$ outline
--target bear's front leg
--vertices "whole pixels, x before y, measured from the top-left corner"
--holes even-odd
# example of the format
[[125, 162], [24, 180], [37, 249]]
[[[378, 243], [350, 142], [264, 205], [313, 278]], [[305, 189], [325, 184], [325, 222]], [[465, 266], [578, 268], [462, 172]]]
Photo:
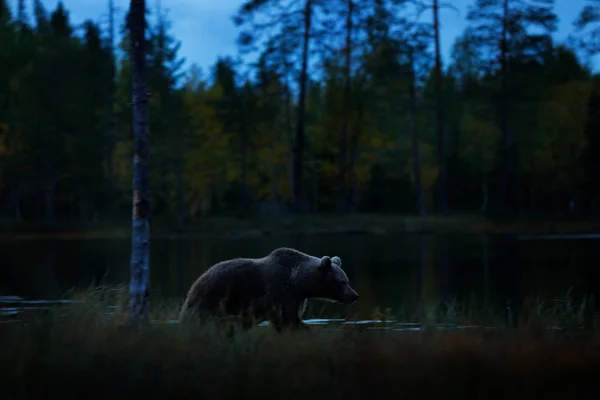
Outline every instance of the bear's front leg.
[[306, 330], [308, 331], [310, 328], [308, 324], [304, 323], [302, 319], [298, 318], [296, 318], [293, 324], [292, 324], [295, 329]]
[[288, 311], [286, 307], [278, 307], [272, 311], [270, 321], [275, 330], [280, 334], [284, 329], [291, 328], [298, 328], [300, 325], [300, 323], [304, 325], [304, 323], [297, 318], [297, 315], [295, 319], [294, 315]]
[[300, 316], [299, 310], [300, 308], [300, 304], [291, 304], [282, 308], [281, 321], [281, 326], [297, 330], [306, 330], [309, 328], [307, 324], [304, 323]]
[[281, 333], [284, 329], [301, 330], [309, 330], [309, 326], [302, 321], [298, 318], [288, 320], [282, 318], [281, 320], [273, 319], [272, 324], [278, 333]]

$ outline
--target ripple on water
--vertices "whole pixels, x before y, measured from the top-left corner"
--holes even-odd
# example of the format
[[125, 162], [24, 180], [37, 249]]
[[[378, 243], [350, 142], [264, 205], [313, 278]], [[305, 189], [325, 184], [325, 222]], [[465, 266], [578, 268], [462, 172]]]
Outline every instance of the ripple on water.
[[[392, 318], [385, 320], [374, 319], [358, 320], [347, 320], [339, 318], [313, 318], [304, 320], [304, 324], [323, 326], [327, 329], [334, 330], [342, 329], [342, 326], [354, 327], [371, 330], [383, 330], [403, 332], [401, 331], [420, 331], [423, 329], [420, 323], [414, 322], [400, 322]], [[27, 300], [18, 296], [0, 296], [0, 303], [7, 305], [0, 307], [0, 317], [5, 317], [9, 319], [0, 320], [0, 323], [5, 323], [20, 322], [15, 317], [29, 312], [45, 310], [51, 309], [53, 305], [75, 303], [81, 303], [81, 301], [69, 300]], [[435, 328], [441, 330], [464, 329], [476, 329], [482, 327], [475, 325], [436, 324]], [[170, 320], [152, 320], [151, 323], [158, 324], [178, 324], [179, 320], [174, 319]], [[107, 306], [107, 315], [114, 316], [116, 306]], [[257, 326], [265, 327], [271, 325], [269, 321], [264, 321]]]

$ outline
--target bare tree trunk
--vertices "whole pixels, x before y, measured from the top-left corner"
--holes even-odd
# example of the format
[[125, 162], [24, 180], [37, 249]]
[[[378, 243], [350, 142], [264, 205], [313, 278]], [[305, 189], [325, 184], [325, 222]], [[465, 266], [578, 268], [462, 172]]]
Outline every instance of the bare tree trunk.
[[501, 182], [500, 205], [503, 209], [507, 206], [508, 188], [509, 185], [510, 143], [508, 128], [508, 76], [507, 54], [508, 56], [508, 17], [509, 7], [508, 9], [509, 0], [503, 0], [503, 12], [501, 46], [501, 95], [500, 120], [502, 140], [501, 145]]
[[115, 120], [114, 109], [115, 87], [115, 70], [116, 72], [114, 45], [114, 0], [109, 0], [109, 35], [111, 58], [109, 89], [108, 112], [108, 123], [106, 149], [105, 157], [107, 170], [107, 203], [110, 213], [114, 206], [114, 190], [115, 186], [114, 181], [114, 174], [112, 161], [115, 144]]
[[[43, 215], [41, 198], [44, 193], [43, 186], [42, 178], [39, 176], [40, 172], [38, 172], [38, 176], [35, 180], [34, 189], [35, 197], [34, 195], [35, 202], [34, 200], [35, 216], [35, 224], [36, 228], [41, 227]], [[37, 165], [35, 170], [40, 171], [39, 167]]]
[[425, 314], [423, 296], [424, 276], [424, 272], [426, 265], [426, 245], [425, 241], [426, 239], [424, 234], [420, 232], [418, 235], [418, 260], [417, 283], [417, 318], [420, 325], [422, 329], [425, 321]]
[[47, 223], [52, 224], [55, 222], [55, 186], [53, 178], [46, 186], [45, 191], [45, 214]]
[[248, 209], [249, 203], [248, 195], [247, 176], [247, 142], [246, 133], [244, 131], [242, 140], [243, 144], [242, 145], [241, 170], [241, 195], [242, 209], [245, 213]]
[[[284, 87], [285, 105], [285, 138], [289, 145], [290, 153], [289, 161], [290, 159], [292, 163], [288, 163], [287, 167], [287, 171], [289, 182], [294, 182], [294, 130], [292, 118], [292, 99], [290, 86], [289, 82], [286, 82]], [[294, 200], [294, 187], [292, 183], [289, 194], [293, 204]]]
[[246, 101], [243, 97], [239, 104], [241, 117], [238, 125], [240, 137], [240, 170], [241, 174], [240, 197], [241, 206], [240, 209], [244, 214], [248, 211], [249, 207], [248, 178], [248, 152], [249, 140], [247, 119], [248, 117], [247, 113], [248, 111]]
[[21, 222], [21, 194], [18, 188], [13, 188], [11, 191], [11, 197], [13, 209], [13, 215], [14, 221], [18, 223]]
[[487, 210], [489, 198], [488, 182], [487, 177], [487, 173], [484, 172], [482, 175], [482, 183], [481, 187], [482, 191], [482, 199], [481, 212], [486, 212]]
[[[574, 184], [576, 177], [576, 168], [573, 162], [569, 166], [570, 174], [569, 174], [572, 178], [568, 186], [569, 192], [569, 213], [572, 215], [576, 214], [577, 192], [577, 184]], [[577, 159], [578, 157], [576, 153], [575, 154], [571, 148], [571, 155], [572, 159]]]
[[21, 29], [26, 22], [26, 9], [25, 0], [18, 0], [17, 3], [17, 21], [20, 23]]
[[482, 254], [484, 273], [484, 303], [486, 316], [487, 316], [489, 304], [489, 283], [490, 278], [489, 267], [489, 236], [485, 235], [482, 239], [483, 243], [483, 256]]
[[88, 216], [87, 209], [87, 203], [88, 205], [87, 197], [83, 190], [79, 190], [78, 197], [78, 201], [79, 215], [80, 221], [82, 221], [85, 225], [88, 221], [87, 216]]
[[338, 203], [337, 205], [338, 211], [342, 211], [345, 205], [346, 191], [347, 182], [346, 163], [349, 121], [351, 112], [350, 83], [351, 85], [351, 57], [353, 20], [352, 22], [354, 4], [352, 0], [347, 0], [346, 30], [345, 47], [344, 81], [343, 96], [343, 112], [341, 124], [340, 138], [340, 142], [338, 154], [338, 177], [337, 181], [338, 187]]
[[568, 188], [568, 200], [569, 198], [568, 206], [568, 210], [569, 214], [574, 215], [576, 211], [576, 194], [574, 185], [571, 183]]
[[357, 184], [356, 167], [358, 155], [358, 142], [362, 132], [362, 124], [364, 113], [364, 102], [363, 97], [361, 94], [357, 105], [357, 118], [353, 136], [350, 145], [350, 152], [349, 169], [350, 175], [348, 200], [347, 201], [348, 205], [347, 210], [353, 214], [356, 210]]
[[185, 182], [183, 174], [184, 175], [183, 156], [181, 149], [177, 156], [176, 165], [177, 193], [177, 204], [178, 226], [179, 230], [183, 228], [186, 222], [188, 214], [188, 208], [186, 203], [185, 194]]
[[131, 56], [133, 85], [132, 89], [133, 109], [134, 154], [133, 163], [133, 183], [132, 244], [130, 294], [130, 306], [129, 323], [134, 326], [148, 322], [149, 290], [149, 278], [150, 212], [150, 197], [149, 176], [148, 172], [150, 147], [149, 138], [149, 105], [147, 89], [146, 63], [145, 56], [146, 49], [145, 26], [145, 0], [131, 0], [130, 5], [129, 27], [131, 34]]
[[535, 187], [533, 186], [532, 185], [529, 189], [529, 201], [530, 211], [534, 211], [535, 207]]
[[272, 200], [273, 206], [277, 214], [279, 211], [279, 195], [277, 185], [278, 180], [279, 176], [279, 170], [277, 166], [278, 165], [274, 165], [272, 170], [271, 189]]
[[419, 140], [416, 124], [416, 96], [414, 62], [413, 55], [411, 54], [409, 93], [409, 121], [411, 136], [411, 146], [416, 195], [418, 215], [421, 217], [425, 216], [426, 212], [423, 191], [421, 176], [421, 164]]
[[308, 57], [311, 28], [312, 14], [312, 0], [306, 0], [304, 12], [304, 32], [303, 39], [302, 62], [299, 83], [299, 95], [297, 121], [296, 134], [294, 143], [293, 160], [293, 200], [294, 208], [296, 212], [300, 211], [302, 199], [302, 184], [303, 162], [304, 133], [305, 129], [304, 119], [305, 115], [306, 84], [308, 77], [307, 71], [308, 67]]
[[570, 196], [569, 205], [569, 213], [572, 215], [576, 214], [575, 213], [575, 200], [573, 195], [571, 192]]
[[447, 213], [446, 180], [447, 180], [446, 173], [445, 146], [444, 121], [444, 102], [443, 93], [442, 70], [441, 62], [439, 33], [440, 29], [439, 24], [439, 9], [438, 0], [433, 0], [435, 47], [435, 81], [436, 103], [437, 143], [437, 158], [439, 171], [438, 176], [438, 202], [439, 212], [443, 214]]
[[241, 136], [241, 158], [240, 162], [241, 174], [241, 196], [242, 210], [244, 213], [248, 211], [249, 201], [248, 196], [247, 173], [247, 168], [248, 164], [247, 159], [248, 137], [247, 127], [246, 123], [242, 119]]

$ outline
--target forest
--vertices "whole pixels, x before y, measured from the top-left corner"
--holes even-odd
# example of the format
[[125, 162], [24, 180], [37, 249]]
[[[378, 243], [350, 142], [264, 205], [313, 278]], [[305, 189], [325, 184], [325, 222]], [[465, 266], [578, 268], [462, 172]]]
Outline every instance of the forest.
[[[591, 215], [600, 213], [600, 78], [591, 61], [600, 50], [600, 2], [588, 0], [573, 23], [568, 40], [559, 42], [553, 38], [559, 19], [552, 0], [474, 0], [465, 18], [469, 24], [455, 42], [450, 60], [440, 59], [439, 27], [444, 21], [437, 0], [313, 0], [299, 1], [245, 0], [231, 20], [239, 29], [239, 53], [255, 55], [256, 63], [243, 63], [234, 55], [217, 59], [209, 72], [192, 65], [186, 69], [165, 10], [150, 8], [147, 18], [147, 57], [150, 104], [150, 179], [153, 217], [165, 218], [180, 226], [203, 217], [218, 215], [250, 216], [295, 213], [396, 213], [420, 215], [466, 212], [508, 215], [535, 214]], [[6, 0], [0, 0], [0, 219], [10, 223], [54, 224], [63, 221], [88, 222], [130, 216], [133, 154], [130, 45], [127, 15], [117, 15], [107, 0], [108, 23], [90, 21], [74, 27], [62, 2], [53, 10], [46, 10], [40, 0], [19, 0], [13, 10]]]

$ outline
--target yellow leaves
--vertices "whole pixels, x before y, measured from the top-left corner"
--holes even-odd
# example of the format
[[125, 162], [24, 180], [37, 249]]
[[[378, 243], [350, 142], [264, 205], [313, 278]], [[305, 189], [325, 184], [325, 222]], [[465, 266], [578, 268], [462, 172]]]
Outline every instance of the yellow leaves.
[[467, 162], [484, 173], [488, 172], [493, 168], [501, 133], [499, 128], [492, 117], [491, 112], [482, 106], [467, 105], [460, 121], [460, 128], [463, 144], [461, 148], [460, 156]]
[[522, 146], [520, 154], [520, 161], [523, 168], [526, 173], [533, 176], [542, 174], [547, 172], [550, 170], [553, 163], [553, 157], [548, 145], [547, 142], [542, 139], [536, 142], [537, 146], [533, 143], [529, 147]]
[[524, 165], [530, 174], [552, 174], [555, 179], [568, 186], [576, 177], [580, 164], [579, 159], [586, 146], [585, 127], [587, 116], [587, 105], [592, 89], [592, 83], [584, 81], [573, 81], [555, 86], [549, 89], [545, 101], [538, 103], [536, 111], [536, 129], [529, 134], [530, 139], [525, 148], [529, 150], [523, 156]]
[[156, 92], [153, 92], [149, 99], [149, 105], [151, 109], [152, 110], [161, 108], [163, 103], [162, 100], [160, 93]]
[[219, 87], [215, 86], [203, 92], [187, 91], [184, 97], [184, 106], [189, 119], [189, 143], [184, 152], [185, 163], [184, 167], [187, 193], [187, 201], [190, 206], [190, 213], [193, 217], [197, 212], [206, 211], [210, 206], [210, 199], [221, 183], [235, 178], [240, 175], [233, 167], [229, 147], [229, 139], [230, 135], [224, 132], [223, 126], [217, 117], [217, 110], [214, 103], [222, 97], [222, 91]]
[[230, 183], [238, 181], [241, 177], [241, 172], [239, 169], [235, 168], [228, 168], [226, 172], [226, 180], [229, 184]]
[[21, 134], [10, 127], [7, 123], [0, 122], [0, 158], [6, 158], [18, 155], [26, 150], [28, 146], [25, 143]]
[[4, 157], [8, 155], [7, 140], [8, 131], [9, 129], [8, 124], [2, 123], [0, 123], [0, 157]]
[[374, 135], [370, 135], [369, 137], [368, 135], [368, 141], [366, 144], [370, 147], [379, 150], [389, 149], [390, 148], [390, 144], [383, 139], [382, 137]]
[[219, 100], [223, 98], [224, 94], [223, 88], [219, 85], [214, 85], [208, 89], [205, 94], [205, 99], [210, 101]]
[[117, 184], [122, 187], [131, 187], [132, 169], [132, 161], [133, 143], [130, 139], [126, 141], [120, 141], [116, 143], [115, 149], [113, 155], [113, 171]]
[[210, 194], [210, 187], [214, 182], [221, 181], [225, 181], [229, 172], [227, 168], [228, 165], [226, 139], [224, 136], [212, 135], [207, 135], [199, 140], [195, 140], [190, 148], [186, 153], [185, 173], [187, 180], [187, 185], [191, 194], [196, 197], [201, 198]]
[[439, 169], [432, 164], [424, 164], [421, 169], [422, 175], [422, 185], [423, 189], [427, 190], [432, 189], [435, 185], [437, 181]]
[[[289, 171], [291, 156], [291, 151], [281, 132], [275, 131], [270, 131], [266, 129], [261, 129], [255, 134], [256, 147], [258, 147], [258, 152], [256, 161], [257, 167], [249, 173], [248, 182], [249, 188], [255, 197], [262, 200], [272, 197], [274, 187], [280, 196], [287, 198], [290, 192]], [[267, 177], [267, 183], [260, 179], [261, 176]]]
[[258, 150], [258, 156], [262, 163], [266, 165], [280, 164], [283, 160], [287, 153], [287, 149], [280, 143], [274, 143], [269, 146], [261, 146]]
[[581, 151], [585, 145], [584, 140], [584, 131], [587, 115], [587, 104], [591, 93], [592, 87], [591, 83], [587, 82], [570, 82], [554, 87], [550, 92], [550, 98], [547, 102], [540, 103], [540, 123], [543, 128], [559, 136], [563, 145], [572, 145], [578, 147], [577, 151]]
[[358, 141], [357, 156], [356, 164], [354, 165], [355, 181], [353, 182], [357, 189], [363, 189], [370, 182], [372, 169], [377, 164], [382, 164], [392, 165], [390, 171], [399, 170], [395, 166], [400, 165], [395, 160], [394, 156], [398, 141], [383, 137], [376, 130], [368, 130], [363, 126], [363, 131]]
[[[435, 161], [435, 147], [430, 144], [421, 141], [419, 146], [420, 150], [420, 153], [421, 184], [424, 190], [428, 190], [434, 187], [437, 180], [439, 169]], [[412, 152], [406, 161], [406, 169], [410, 176], [411, 182], [415, 186], [415, 174], [413, 160], [413, 156]]]

